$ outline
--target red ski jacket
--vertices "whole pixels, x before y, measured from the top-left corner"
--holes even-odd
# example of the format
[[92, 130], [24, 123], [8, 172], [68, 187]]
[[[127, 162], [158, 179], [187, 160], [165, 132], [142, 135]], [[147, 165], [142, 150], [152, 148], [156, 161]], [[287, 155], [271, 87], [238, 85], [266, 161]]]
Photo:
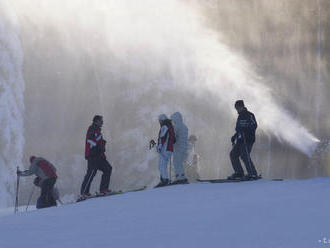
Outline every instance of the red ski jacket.
[[39, 177], [43, 180], [50, 178], [57, 178], [56, 169], [50, 162], [45, 159], [40, 157], [35, 157], [31, 163], [29, 170], [24, 171], [19, 175], [24, 176], [29, 176], [33, 174], [37, 175]]
[[166, 151], [170, 151], [173, 152], [174, 150], [174, 143], [176, 142], [174, 129], [171, 123], [169, 122], [168, 122], [163, 125], [162, 126], [159, 132], [158, 141], [158, 147], [161, 147], [160, 151], [161, 149], [162, 151], [162, 147], [166, 146]]
[[86, 136], [85, 149], [85, 159], [87, 160], [88, 158], [100, 156], [105, 159], [106, 159], [105, 152], [105, 145], [106, 141], [104, 140], [101, 132], [101, 128], [96, 127], [93, 123], [88, 129]]

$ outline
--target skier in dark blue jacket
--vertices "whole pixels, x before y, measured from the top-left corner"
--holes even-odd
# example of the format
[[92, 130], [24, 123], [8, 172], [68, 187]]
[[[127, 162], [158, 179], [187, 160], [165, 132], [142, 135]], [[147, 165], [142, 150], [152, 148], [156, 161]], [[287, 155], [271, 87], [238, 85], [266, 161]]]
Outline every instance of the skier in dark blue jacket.
[[[234, 136], [232, 136], [231, 140], [233, 147], [230, 153], [230, 157], [232, 165], [234, 170], [234, 174], [228, 177], [228, 179], [237, 179], [254, 180], [258, 179], [258, 175], [254, 165], [251, 159], [250, 155], [253, 145], [255, 141], [255, 134], [257, 127], [257, 122], [253, 113], [249, 112], [245, 106], [243, 100], [239, 100], [235, 102], [235, 109], [237, 110], [238, 114]], [[243, 160], [248, 174], [244, 177], [244, 172], [239, 157]]]

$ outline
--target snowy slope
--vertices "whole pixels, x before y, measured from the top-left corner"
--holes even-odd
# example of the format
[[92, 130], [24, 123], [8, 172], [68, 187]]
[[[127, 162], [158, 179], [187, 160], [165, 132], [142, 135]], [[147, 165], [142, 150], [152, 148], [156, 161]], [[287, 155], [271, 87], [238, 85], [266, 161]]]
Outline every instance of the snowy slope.
[[80, 203], [3, 217], [0, 218], [0, 248], [37, 247], [57, 248], [122, 247], [236, 247], [268, 248], [273, 247], [326, 247], [330, 245], [324, 243], [323, 238], [330, 239], [330, 214], [329, 210], [330, 202], [330, 178], [324, 178], [311, 180], [273, 181], [261, 180], [253, 182], [219, 184], [201, 183], [175, 186], [130, 193], [103, 198], [92, 199]]

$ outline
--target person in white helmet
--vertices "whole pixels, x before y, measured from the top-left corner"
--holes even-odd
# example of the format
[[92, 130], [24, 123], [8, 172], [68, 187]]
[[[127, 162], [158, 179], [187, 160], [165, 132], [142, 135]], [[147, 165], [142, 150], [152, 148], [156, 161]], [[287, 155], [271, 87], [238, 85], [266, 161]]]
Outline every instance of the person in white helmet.
[[159, 154], [159, 160], [158, 164], [160, 173], [160, 183], [155, 187], [158, 187], [165, 186], [169, 184], [169, 178], [168, 173], [167, 166], [171, 158], [174, 148], [175, 138], [175, 134], [174, 129], [172, 125], [171, 120], [169, 120], [165, 114], [161, 114], [159, 117], [160, 129], [158, 137], [157, 148], [156, 146], [157, 151]]
[[173, 183], [174, 184], [181, 184], [188, 183], [188, 181], [185, 175], [183, 164], [187, 157], [188, 143], [188, 130], [187, 126], [183, 123], [183, 119], [181, 113], [177, 112], [171, 115], [171, 117], [172, 122], [173, 122], [176, 141], [174, 145], [173, 162], [175, 171], [176, 179]]

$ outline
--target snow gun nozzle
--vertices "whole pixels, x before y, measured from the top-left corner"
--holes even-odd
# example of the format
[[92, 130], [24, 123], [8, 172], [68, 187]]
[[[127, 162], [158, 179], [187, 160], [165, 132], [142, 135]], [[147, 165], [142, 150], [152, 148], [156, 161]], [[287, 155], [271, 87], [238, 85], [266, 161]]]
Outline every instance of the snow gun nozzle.
[[330, 139], [325, 139], [327, 140], [322, 140], [316, 144], [316, 146], [313, 153], [311, 157], [311, 166], [315, 167], [316, 166], [323, 168], [327, 167], [326, 169], [330, 171]]
[[328, 140], [322, 140], [316, 144], [316, 146], [312, 156], [314, 157], [315, 156], [319, 156], [326, 153], [330, 152], [330, 139], [326, 139]]

